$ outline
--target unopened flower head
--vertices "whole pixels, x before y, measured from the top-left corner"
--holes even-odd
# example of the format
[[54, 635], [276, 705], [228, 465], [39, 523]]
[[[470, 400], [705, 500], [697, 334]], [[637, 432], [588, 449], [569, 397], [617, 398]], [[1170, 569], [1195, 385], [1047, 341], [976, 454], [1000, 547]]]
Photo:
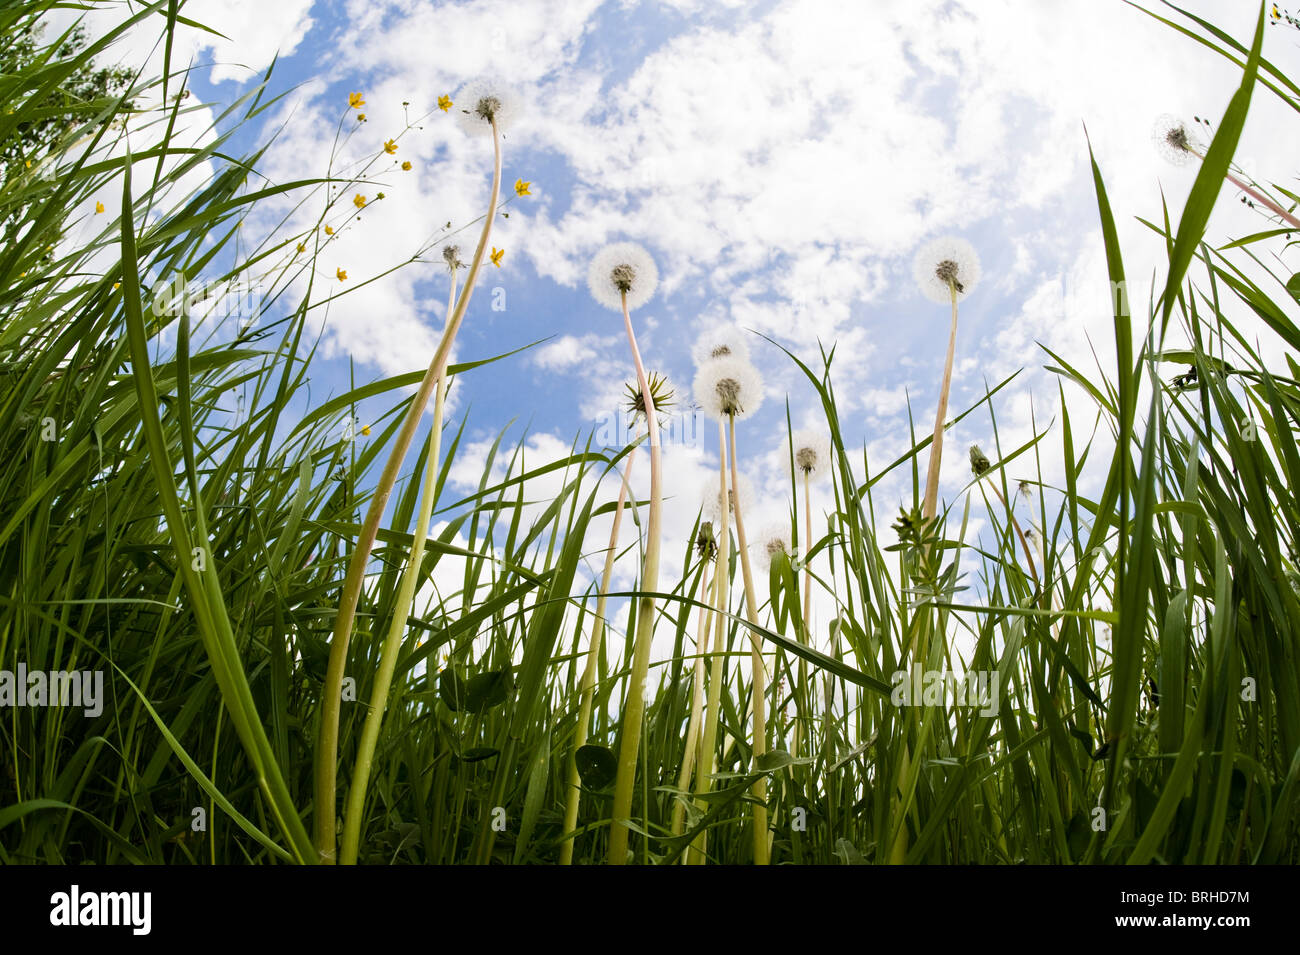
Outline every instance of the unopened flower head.
[[758, 562], [761, 570], [768, 571], [773, 560], [778, 554], [784, 554], [789, 558], [793, 558], [793, 551], [789, 527], [784, 525], [772, 525], [764, 530], [759, 536], [753, 546], [757, 549]]
[[498, 79], [484, 79], [469, 82], [457, 94], [454, 100], [460, 107], [457, 117], [460, 127], [472, 135], [490, 135], [494, 122], [498, 132], [504, 131], [517, 117], [520, 101], [519, 93]]
[[740, 329], [732, 324], [713, 328], [705, 332], [697, 342], [694, 351], [694, 357], [697, 364], [702, 364], [715, 359], [726, 357], [737, 357], [743, 360], [748, 360], [749, 356], [748, 342]]
[[973, 475], [977, 477], [983, 476], [990, 468], [990, 462], [988, 458], [982, 451], [978, 445], [972, 445], [969, 450], [969, 456]]
[[711, 521], [703, 521], [699, 526], [694, 543], [694, 547], [697, 557], [703, 560], [710, 561], [716, 560], [718, 550], [717, 541]]
[[914, 261], [914, 277], [923, 295], [939, 304], [950, 304], [955, 289], [957, 301], [961, 301], [974, 290], [981, 276], [981, 270], [978, 256], [973, 246], [965, 240], [957, 237], [948, 236], [935, 239], [921, 247]]
[[622, 311], [624, 295], [629, 311], [638, 308], [649, 301], [657, 288], [658, 274], [653, 258], [643, 247], [634, 243], [624, 242], [610, 245], [600, 250], [592, 260], [588, 273], [588, 282], [591, 293], [598, 303], [615, 311]]
[[796, 476], [801, 478], [806, 476], [809, 480], [817, 480], [829, 474], [831, 459], [831, 445], [828, 436], [817, 430], [805, 429], [797, 431], [792, 435], [793, 457]]
[[[666, 376], [653, 371], [647, 373], [649, 390], [657, 417], [661, 419], [672, 411], [674, 404], [675, 388]], [[646, 410], [644, 396], [636, 380], [625, 385], [628, 398], [627, 407], [634, 417], [634, 421], [645, 416]]]
[[464, 264], [460, 257], [460, 249], [458, 245], [449, 243], [443, 247], [442, 256], [449, 268], [453, 270], [463, 266]]
[[755, 413], [761, 405], [764, 397], [764, 385], [760, 373], [748, 360], [734, 356], [726, 356], [706, 362], [698, 368], [693, 389], [696, 401], [705, 413], [714, 419], [723, 420], [728, 417]]
[[[745, 475], [740, 474], [735, 487], [728, 481], [729, 525], [734, 525], [735, 506], [739, 505], [742, 514], [749, 512], [754, 497], [752, 483]], [[722, 515], [721, 510], [722, 492], [715, 477], [707, 483], [702, 493], [705, 516], [714, 523], [720, 523]]]
[[1154, 123], [1152, 137], [1158, 151], [1165, 160], [1176, 166], [1186, 165], [1194, 156], [1197, 145], [1185, 122], [1178, 117], [1168, 114], [1162, 114]]

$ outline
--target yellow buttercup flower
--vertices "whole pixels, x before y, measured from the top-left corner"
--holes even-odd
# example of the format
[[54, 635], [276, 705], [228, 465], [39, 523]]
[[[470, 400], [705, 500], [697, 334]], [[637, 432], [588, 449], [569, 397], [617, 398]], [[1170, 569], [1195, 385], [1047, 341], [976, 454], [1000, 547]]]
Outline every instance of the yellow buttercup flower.
[[384, 143], [384, 151], [389, 154], [393, 154], [397, 151], [398, 147], [395, 140], [391, 139]]
[[95, 205], [95, 210], [96, 214], [105, 213], [105, 207], [102, 202], [97, 201]]
[[334, 230], [330, 225], [326, 225], [324, 230], [327, 235], [334, 235]]
[[499, 250], [494, 246], [490, 257], [492, 264], [499, 268], [501, 264], [501, 260], [504, 254], [504, 250]]
[[348, 279], [347, 272], [343, 269], [339, 267], [336, 271], [336, 276], [340, 281], [344, 281]]
[[363, 95], [357, 92], [351, 92], [348, 97], [349, 106], [352, 108], [359, 108], [365, 105], [365, 101]]
[[531, 182], [522, 180], [522, 178], [518, 178], [514, 186], [515, 191], [518, 196], [526, 196], [531, 195], [529, 189]]
[[299, 243], [297, 246], [297, 253], [301, 253], [305, 251], [305, 243]]
[[357, 116], [357, 120], [360, 122], [364, 122], [368, 119], [365, 113], [359, 113]]
[[450, 97], [446, 95], [439, 95], [437, 102], [438, 108], [445, 112], [447, 112], [452, 107], [453, 103]]
[[401, 169], [405, 171], [409, 171], [412, 167], [411, 161], [403, 161], [401, 165]]
[[371, 432], [370, 426], [362, 426], [361, 433], [365, 436], [369, 436]]
[[356, 194], [353, 200], [353, 204], [358, 208], [364, 207], [367, 201], [364, 195], [360, 194]]

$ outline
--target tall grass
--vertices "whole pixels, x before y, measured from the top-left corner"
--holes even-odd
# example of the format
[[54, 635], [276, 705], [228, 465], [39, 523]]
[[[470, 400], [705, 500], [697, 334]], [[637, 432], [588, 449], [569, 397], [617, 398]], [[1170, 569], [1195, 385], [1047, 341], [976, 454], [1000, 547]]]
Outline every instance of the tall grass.
[[[788, 356], [820, 403], [831, 444], [834, 509], [809, 521], [794, 482], [792, 525], [808, 529], [795, 559], [776, 553], [766, 580], [748, 581], [727, 521], [713, 562], [689, 540], [663, 540], [686, 571], [645, 591], [608, 592], [607, 536], [591, 526], [616, 510], [637, 527], [646, 503], [621, 496], [634, 445], [602, 450], [580, 435], [560, 460], [530, 461], [525, 436], [499, 432], [473, 493], [457, 495], [448, 481], [466, 421], [430, 431], [382, 511], [343, 659], [344, 696], [325, 690], [331, 635], [372, 494], [425, 370], [367, 383], [323, 401], [306, 390], [314, 353], [311, 311], [327, 300], [288, 226], [251, 249], [239, 240], [239, 222], [271, 201], [324, 208], [333, 176], [269, 186], [255, 175], [260, 153], [233, 159], [227, 144], [272, 103], [264, 82], [223, 113], [207, 146], [180, 146], [183, 70], [133, 79], [119, 95], [68, 105], [74, 119], [39, 164], [4, 169], [0, 208], [9, 236], [0, 259], [0, 670], [103, 670], [107, 696], [100, 716], [52, 706], [0, 709], [0, 862], [178, 863], [313, 862], [325, 855], [310, 835], [342, 828], [313, 792], [324, 697], [338, 704], [338, 780], [355, 780], [347, 855], [365, 863], [603, 863], [609, 856], [622, 715], [641, 627], [671, 641], [672, 654], [651, 659], [627, 832], [636, 862], [793, 863], [1294, 863], [1300, 860], [1300, 650], [1299, 347], [1294, 277], [1274, 271], [1288, 234], [1271, 228], [1215, 249], [1204, 238], [1254, 95], [1275, 95], [1300, 111], [1300, 89], [1260, 55], [1263, 25], [1247, 45], [1182, 12], [1177, 27], [1244, 71], [1179, 219], [1145, 223], [1167, 243], [1168, 267], [1145, 308], [1127, 276], [1101, 166], [1092, 171], [1114, 299], [1115, 368], [1082, 371], [1077, 356], [1043, 353], [1060, 390], [1061, 420], [1005, 447], [997, 425], [1005, 379], [955, 417], [987, 422], [989, 464], [929, 522], [921, 473], [931, 434], [891, 462], [873, 462], [839, 419], [832, 355]], [[1, 80], [0, 140], [14, 135], [26, 101], [42, 102], [128, 28], [157, 29], [170, 51], [176, 12], [160, 1], [67, 61], [49, 54]], [[266, 290], [256, 316], [214, 336], [195, 317], [155, 309], [154, 284], [181, 275], [255, 281]], [[993, 672], [1002, 690], [988, 707], [894, 704], [895, 672], [912, 668]], [[880, 482], [910, 475], [911, 505], [893, 527], [877, 525]], [[802, 570], [838, 613], [810, 630]], [[0, 28], [36, 23], [54, 2], [0, 11]], [[1266, 333], [1285, 348], [1284, 364], [1266, 362], [1256, 341]], [[343, 425], [382, 402], [367, 436]], [[963, 543], [973, 514], [989, 521], [979, 545]], [[420, 548], [411, 531], [431, 515], [435, 532]], [[770, 683], [764, 673], [751, 639], [777, 664]], [[785, 711], [798, 699], [798, 753]], [[369, 699], [388, 703], [365, 734]], [[1026, 497], [1008, 475], [1012, 464], [1035, 492]], [[1296, 196], [1273, 187], [1272, 201], [1293, 210]], [[473, 380], [478, 362], [444, 370]], [[752, 714], [771, 716], [756, 739]]]

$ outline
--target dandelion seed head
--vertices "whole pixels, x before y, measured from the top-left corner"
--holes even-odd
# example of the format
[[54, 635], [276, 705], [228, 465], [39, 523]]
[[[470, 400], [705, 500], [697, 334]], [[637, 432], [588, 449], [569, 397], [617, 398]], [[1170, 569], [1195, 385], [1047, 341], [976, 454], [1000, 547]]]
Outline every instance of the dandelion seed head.
[[658, 272], [653, 259], [646, 249], [636, 243], [622, 242], [603, 247], [592, 259], [588, 272], [588, 285], [593, 298], [604, 307], [621, 312], [625, 294], [628, 309], [633, 310], [647, 303], [655, 292], [658, 280]]
[[723, 420], [728, 416], [752, 415], [761, 406], [764, 395], [764, 384], [761, 374], [748, 360], [731, 355], [704, 362], [697, 371], [693, 389], [697, 403], [707, 415], [717, 420]]
[[805, 429], [794, 432], [792, 436], [793, 455], [796, 477], [806, 477], [810, 480], [818, 480], [826, 476], [829, 472], [831, 461], [831, 444], [828, 436], [817, 430]]
[[452, 270], [463, 266], [464, 264], [460, 257], [460, 249], [458, 245], [449, 243], [443, 247], [442, 256], [444, 260]]
[[762, 532], [753, 545], [757, 552], [758, 563], [761, 571], [768, 571], [774, 558], [779, 554], [784, 554], [790, 559], [793, 555], [789, 526], [782, 525], [771, 525]]
[[458, 125], [466, 132], [472, 135], [490, 135], [494, 121], [498, 132], [503, 132], [519, 117], [520, 97], [517, 91], [497, 78], [485, 78], [467, 83], [456, 95], [453, 101], [461, 106], [457, 114]]
[[[739, 505], [742, 515], [750, 510], [754, 497], [752, 482], [743, 474], [739, 474], [737, 483], [734, 487], [728, 478], [728, 526], [734, 525], [735, 505]], [[712, 480], [708, 481], [702, 491], [703, 507], [705, 515], [713, 524], [720, 524], [722, 517], [722, 495], [716, 476]]]
[[1187, 124], [1179, 117], [1169, 114], [1163, 114], [1155, 121], [1152, 132], [1152, 137], [1160, 156], [1176, 167], [1186, 165], [1194, 156], [1193, 150], [1196, 144], [1189, 132]]
[[914, 278], [923, 295], [938, 304], [949, 304], [952, 300], [952, 290], [956, 289], [956, 299], [961, 301], [974, 290], [981, 276], [981, 269], [978, 256], [973, 246], [965, 240], [954, 236], [944, 236], [928, 242], [919, 249], [914, 261]]
[[743, 360], [749, 360], [749, 347], [743, 332], [736, 325], [724, 325], [707, 330], [698, 340], [694, 349], [694, 357], [697, 364], [703, 364], [714, 359], [726, 357], [737, 357]]

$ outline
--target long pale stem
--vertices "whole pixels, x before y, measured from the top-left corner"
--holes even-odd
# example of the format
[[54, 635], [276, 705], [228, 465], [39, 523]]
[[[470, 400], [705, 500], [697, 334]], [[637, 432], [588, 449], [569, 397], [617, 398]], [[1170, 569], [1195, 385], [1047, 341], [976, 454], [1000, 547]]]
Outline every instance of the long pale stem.
[[957, 307], [957, 291], [955, 285], [950, 283], [952, 310], [951, 328], [934, 429], [930, 452], [928, 473], [923, 508], [923, 516], [928, 519], [934, 517], [937, 512], [937, 499], [945, 419], [947, 411], [954, 359], [958, 312]]
[[[812, 624], [811, 619], [811, 570], [807, 555], [812, 546], [812, 524], [810, 500], [810, 478], [807, 471], [803, 471], [805, 528], [802, 549], [804, 566], [803, 571], [804, 584], [803, 593], [803, 615], [804, 627], [803, 642], [811, 647]], [[807, 663], [801, 656], [798, 662], [798, 686], [792, 688], [796, 707], [796, 717], [794, 731], [792, 735], [792, 755], [799, 757], [803, 736], [803, 726], [806, 716]]]
[[434, 419], [417, 523], [409, 560], [402, 579], [391, 623], [382, 648], [381, 657], [359, 746], [346, 802], [344, 826], [340, 850], [340, 862], [345, 865], [356, 864], [367, 787], [372, 763], [388, 699], [393, 675], [418, 581], [436, 489], [442, 420], [446, 389], [445, 379], [440, 377], [436, 391]]
[[[1266, 206], [1270, 210], [1295, 228], [1300, 229], [1300, 218], [1285, 210], [1281, 206], [1246, 183], [1230, 172], [1225, 172], [1225, 178], [1255, 200]], [[1205, 155], [1197, 149], [1190, 149], [1189, 152], [1203, 160]]]
[[[581, 682], [580, 710], [570, 762], [564, 833], [572, 833], [576, 827], [580, 796], [580, 779], [576, 759], [577, 750], [586, 744], [603, 639], [607, 598], [615, 562], [622, 519], [628, 494], [635, 450], [635, 445], [628, 455], [623, 473], [601, 580], [586, 667]], [[560, 865], [572, 864], [575, 836], [565, 840], [561, 848]]]
[[407, 413], [393, 449], [378, 482], [343, 583], [321, 699], [316, 751], [314, 803], [316, 845], [324, 864], [333, 864], [335, 857], [335, 813], [338, 743], [341, 697], [349, 644], [367, 565], [382, 516], [430, 395], [446, 370], [454, 340], [468, 306], [489, 239], [499, 197], [502, 161], [499, 133], [493, 121], [494, 170], [488, 210], [461, 296], [449, 317], [434, 356]]
[[[702, 592], [707, 595], [710, 606], [699, 609], [697, 651], [693, 671], [691, 709], [681, 768], [678, 779], [678, 789], [685, 792], [689, 786], [699, 742], [703, 718], [705, 658], [709, 647], [709, 629], [712, 622], [712, 607], [717, 584], [717, 573], [711, 580], [708, 575], [708, 562], [706, 557], [702, 580]], [[671, 833], [675, 836], [681, 835], [685, 811], [684, 797], [679, 797], [674, 804], [671, 820]]]
[[609, 864], [625, 865], [630, 831], [625, 823], [630, 822], [637, 760], [645, 708], [645, 687], [653, 638], [654, 600], [650, 595], [657, 590], [660, 552], [660, 536], [662, 501], [660, 439], [657, 414], [648, 380], [637, 345], [626, 301], [626, 292], [621, 297], [623, 316], [645, 410], [650, 448], [651, 479], [649, 512], [646, 533], [647, 538], [640, 587], [631, 672], [624, 706], [618, 764], [616, 773], [609, 843]]
[[[696, 777], [695, 793], [699, 797], [710, 791], [716, 756], [718, 719], [725, 660], [725, 639], [728, 627], [730, 568], [730, 537], [725, 424], [719, 421], [719, 527], [717, 533], [718, 548], [714, 598], [714, 632], [706, 708], [700, 747], [700, 755]], [[706, 861], [707, 829], [696, 836], [687, 852], [687, 864], [702, 864]], [[702, 798], [696, 802], [701, 811], [707, 811], [709, 805]]]
[[[753, 731], [753, 753], [755, 770], [760, 759], [766, 752], [766, 672], [762, 654], [761, 640], [754, 630], [749, 632], [751, 644]], [[753, 806], [753, 828], [754, 862], [758, 865], [767, 865], [769, 860], [769, 839], [766, 800], [766, 777], [760, 777], [754, 784], [752, 792], [757, 801]], [[733, 497], [739, 555], [743, 575], [747, 618], [751, 624], [758, 626], [758, 612], [739, 495]], [[731, 479], [733, 487], [738, 487], [738, 478], [734, 415], [728, 415]]]

